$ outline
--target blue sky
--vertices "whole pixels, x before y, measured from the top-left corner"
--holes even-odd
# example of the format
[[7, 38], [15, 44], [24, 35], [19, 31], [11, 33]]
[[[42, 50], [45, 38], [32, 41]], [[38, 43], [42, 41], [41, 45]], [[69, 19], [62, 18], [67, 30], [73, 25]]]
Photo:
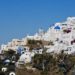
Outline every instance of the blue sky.
[[14, 38], [20, 38], [24, 37], [28, 34], [32, 35], [36, 32], [37, 32], [39, 28], [44, 28], [42, 29], [47, 30], [50, 25], [54, 23], [66, 20], [67, 17], [70, 16], [75, 16], [75, 0], [0, 0], [0, 44], [4, 43], [8, 43], [7, 42], [12, 40]]

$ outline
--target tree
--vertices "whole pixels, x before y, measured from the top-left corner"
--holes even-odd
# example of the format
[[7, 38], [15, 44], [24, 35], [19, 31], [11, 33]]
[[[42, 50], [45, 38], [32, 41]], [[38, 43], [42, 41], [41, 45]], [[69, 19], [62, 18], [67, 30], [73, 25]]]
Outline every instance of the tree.
[[4, 53], [7, 58], [11, 58], [15, 53], [15, 51], [11, 49], [10, 49]]

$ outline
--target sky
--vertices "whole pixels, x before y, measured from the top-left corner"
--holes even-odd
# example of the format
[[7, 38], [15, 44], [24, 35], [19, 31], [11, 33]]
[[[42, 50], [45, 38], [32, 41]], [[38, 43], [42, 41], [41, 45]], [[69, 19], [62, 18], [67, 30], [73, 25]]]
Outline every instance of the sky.
[[0, 0], [0, 44], [6, 43], [10, 41], [14, 38], [16, 38], [20, 39], [24, 37], [28, 34], [31, 35], [35, 34], [38, 30], [40, 28], [41, 28], [45, 30], [47, 30], [50, 26], [51, 25], [57, 22], [61, 22], [65, 20], [66, 20], [67, 17], [71, 16], [75, 16], [75, 0]]

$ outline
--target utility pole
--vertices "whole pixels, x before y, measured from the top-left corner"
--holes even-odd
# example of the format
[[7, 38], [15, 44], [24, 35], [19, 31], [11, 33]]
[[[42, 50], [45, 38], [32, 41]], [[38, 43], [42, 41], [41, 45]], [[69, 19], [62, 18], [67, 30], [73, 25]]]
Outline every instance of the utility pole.
[[42, 64], [43, 72], [45, 70], [44, 59]]

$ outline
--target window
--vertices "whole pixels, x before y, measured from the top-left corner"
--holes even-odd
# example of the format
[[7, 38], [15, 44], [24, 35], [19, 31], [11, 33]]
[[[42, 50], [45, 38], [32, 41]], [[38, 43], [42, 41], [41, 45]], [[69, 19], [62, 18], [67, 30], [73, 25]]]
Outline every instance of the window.
[[26, 57], [25, 59], [27, 59]]
[[70, 50], [73, 48], [69, 47], [67, 49], [68, 51], [72, 51]]
[[27, 53], [26, 55], [28, 55]]

